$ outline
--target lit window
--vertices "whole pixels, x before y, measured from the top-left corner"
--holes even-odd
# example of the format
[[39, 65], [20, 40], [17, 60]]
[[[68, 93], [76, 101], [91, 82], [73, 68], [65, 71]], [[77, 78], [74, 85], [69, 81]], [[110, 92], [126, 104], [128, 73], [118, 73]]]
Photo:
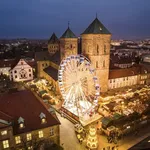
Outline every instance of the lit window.
[[28, 141], [32, 140], [32, 136], [31, 133], [29, 133], [25, 136], [27, 137], [27, 141]]
[[20, 136], [16, 136], [18, 137], [15, 137], [16, 144], [22, 143], [21, 142]]
[[43, 131], [39, 131], [38, 134], [39, 132], [39, 138], [42, 138], [43, 136]]
[[43, 123], [41, 124], [46, 123], [46, 116], [42, 111], [39, 116], [41, 119], [41, 123]]
[[24, 124], [22, 123], [20, 123], [20, 128], [23, 128], [24, 126]]
[[50, 128], [50, 136], [53, 136], [54, 134], [54, 128]]
[[6, 140], [2, 142], [3, 144], [3, 148], [6, 149], [4, 148], [9, 148], [9, 142], [10, 141]]
[[46, 123], [46, 119], [44, 118], [42, 118], [42, 123]]
[[30, 146], [29, 145], [28, 150], [31, 150], [32, 148], [32, 146]]
[[7, 135], [7, 130], [3, 130], [5, 131], [1, 131], [1, 135]]

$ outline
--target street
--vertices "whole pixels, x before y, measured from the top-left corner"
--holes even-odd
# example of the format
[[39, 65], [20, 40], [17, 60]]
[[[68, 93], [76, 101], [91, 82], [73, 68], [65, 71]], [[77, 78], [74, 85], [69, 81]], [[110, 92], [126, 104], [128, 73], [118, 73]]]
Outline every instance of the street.
[[[74, 129], [74, 124], [69, 121], [66, 119], [60, 116], [61, 115], [57, 113], [57, 115], [61, 123], [60, 128], [60, 144], [64, 149], [65, 150], [87, 150], [87, 148], [85, 146], [86, 142], [84, 141], [81, 145], [77, 139]], [[132, 134], [125, 137], [120, 141], [119, 141], [117, 145], [119, 146], [118, 149], [119, 150], [126, 150], [135, 144], [143, 139], [149, 135], [150, 135], [150, 127], [147, 126], [147, 127], [141, 129], [137, 135]], [[98, 134], [98, 139], [99, 143], [98, 150], [103, 150], [101, 149], [108, 146], [112, 147], [116, 144], [111, 144], [107, 142], [107, 140], [106, 136]]]

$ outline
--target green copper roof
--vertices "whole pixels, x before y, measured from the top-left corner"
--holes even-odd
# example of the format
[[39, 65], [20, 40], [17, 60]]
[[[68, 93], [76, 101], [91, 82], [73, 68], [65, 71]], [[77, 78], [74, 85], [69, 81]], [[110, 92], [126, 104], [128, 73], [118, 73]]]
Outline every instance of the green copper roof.
[[96, 18], [89, 26], [82, 34], [112, 34], [106, 29], [108, 28], [104, 28], [106, 27]]
[[73, 32], [71, 31], [69, 27], [68, 28], [61, 37], [62, 38], [77, 38]]
[[54, 34], [56, 33], [53, 33], [48, 42], [50, 44], [60, 43], [59, 42], [59, 41], [56, 35]]

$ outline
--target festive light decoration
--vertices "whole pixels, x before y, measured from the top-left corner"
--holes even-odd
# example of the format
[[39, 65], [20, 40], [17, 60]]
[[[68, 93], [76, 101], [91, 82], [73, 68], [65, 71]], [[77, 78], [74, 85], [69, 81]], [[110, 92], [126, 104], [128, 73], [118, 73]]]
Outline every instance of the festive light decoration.
[[98, 146], [98, 140], [96, 132], [96, 128], [94, 126], [90, 126], [89, 131], [89, 133], [87, 137], [87, 147], [90, 149], [96, 149]]
[[72, 113], [79, 117], [79, 119], [85, 120], [90, 118], [95, 112], [95, 108], [98, 104], [98, 98], [100, 90], [97, 77], [95, 75], [95, 71], [91, 66], [90, 61], [85, 57], [81, 55], [71, 55], [62, 61], [59, 68], [58, 75], [58, 80], [60, 91], [62, 95], [64, 100], [63, 107], [68, 110]]

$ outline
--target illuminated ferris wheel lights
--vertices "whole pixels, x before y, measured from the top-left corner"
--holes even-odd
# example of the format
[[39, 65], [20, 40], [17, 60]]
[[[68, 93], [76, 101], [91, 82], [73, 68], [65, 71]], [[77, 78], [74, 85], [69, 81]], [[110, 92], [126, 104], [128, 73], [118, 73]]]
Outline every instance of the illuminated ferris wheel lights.
[[80, 55], [76, 55], [76, 56], [73, 55], [66, 58], [66, 59], [61, 62], [59, 69], [58, 76], [58, 80], [60, 91], [64, 99], [63, 107], [67, 109], [74, 114], [80, 117], [84, 117], [83, 116], [88, 114], [93, 108], [93, 111], [96, 105], [97, 107], [97, 102], [99, 101], [94, 100], [99, 96], [99, 92], [96, 90], [99, 89], [99, 86], [96, 81], [95, 83], [94, 76], [94, 71], [96, 71], [89, 66], [91, 66], [89, 60], [85, 58], [86, 57]]

